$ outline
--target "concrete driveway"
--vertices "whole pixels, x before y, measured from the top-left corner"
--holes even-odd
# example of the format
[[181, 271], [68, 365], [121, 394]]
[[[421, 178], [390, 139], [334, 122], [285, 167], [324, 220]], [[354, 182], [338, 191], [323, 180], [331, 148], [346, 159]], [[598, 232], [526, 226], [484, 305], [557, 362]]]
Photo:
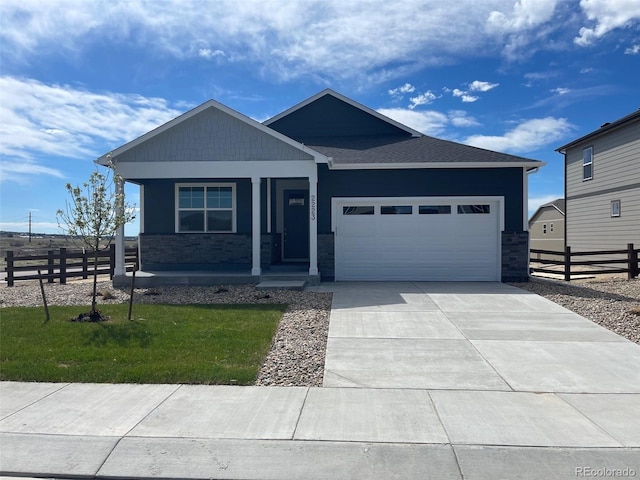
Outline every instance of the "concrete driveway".
[[313, 288], [334, 293], [323, 388], [246, 387], [189, 385], [118, 385], [1, 383], [0, 401], [0, 473], [56, 477], [282, 479], [390, 478], [413, 479], [572, 479], [584, 477], [640, 477], [640, 347], [534, 294], [497, 283], [335, 283]]

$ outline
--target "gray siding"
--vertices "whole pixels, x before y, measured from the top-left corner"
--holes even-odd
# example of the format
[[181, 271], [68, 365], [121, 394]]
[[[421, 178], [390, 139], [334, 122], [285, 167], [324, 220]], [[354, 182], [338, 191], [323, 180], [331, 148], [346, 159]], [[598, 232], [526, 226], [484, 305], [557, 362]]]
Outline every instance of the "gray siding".
[[[567, 237], [567, 244], [575, 250], [619, 249], [625, 247], [628, 242], [640, 245], [640, 122], [637, 121], [598, 137], [590, 139], [567, 150], [566, 155], [567, 201], [566, 205]], [[593, 180], [582, 181], [582, 149], [593, 146]], [[612, 218], [610, 214], [610, 204], [612, 200], [621, 200], [621, 216]]]
[[312, 156], [248, 124], [214, 108], [210, 108], [178, 124], [163, 133], [148, 140], [116, 157], [117, 162], [209, 161], [282, 160], [313, 160]]
[[[634, 189], [624, 190], [618, 193], [609, 193], [580, 198], [575, 200], [567, 201], [567, 245], [571, 246], [574, 251], [587, 250], [618, 249], [625, 248], [628, 242], [640, 247], [640, 186]], [[621, 200], [621, 217], [610, 217], [610, 200]]]

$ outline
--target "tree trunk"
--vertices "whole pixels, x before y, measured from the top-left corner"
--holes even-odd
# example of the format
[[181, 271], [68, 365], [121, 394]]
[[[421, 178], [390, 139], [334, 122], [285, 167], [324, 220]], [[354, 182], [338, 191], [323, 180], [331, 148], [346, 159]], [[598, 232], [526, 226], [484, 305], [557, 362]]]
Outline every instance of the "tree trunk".
[[94, 251], [94, 266], [93, 285], [92, 302], [91, 311], [91, 315], [97, 314], [97, 300], [96, 302], [97, 294], [97, 287], [98, 265], [98, 251], [97, 247]]

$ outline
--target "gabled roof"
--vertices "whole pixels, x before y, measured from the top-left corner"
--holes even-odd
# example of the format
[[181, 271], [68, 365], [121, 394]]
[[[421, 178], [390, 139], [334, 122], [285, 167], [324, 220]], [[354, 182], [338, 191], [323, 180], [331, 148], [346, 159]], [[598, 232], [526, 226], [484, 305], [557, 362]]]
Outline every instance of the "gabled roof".
[[[280, 130], [279, 126], [285, 123], [289, 120], [300, 116], [304, 110], [308, 110], [334, 99], [333, 105], [337, 105], [336, 100], [357, 111], [377, 121], [385, 124], [389, 127], [387, 134], [392, 132], [409, 136], [418, 137], [423, 136], [423, 134], [384, 115], [349, 98], [330, 89], [326, 89], [303, 101], [279, 114], [265, 121], [264, 125], [269, 126], [276, 130]], [[335, 117], [330, 121], [335, 122]], [[349, 136], [349, 133], [344, 134]]]
[[548, 208], [553, 208], [557, 211], [564, 216], [565, 214], [565, 198], [560, 198], [550, 202], [549, 202], [539, 206], [538, 208], [531, 217], [529, 221], [530, 223], [534, 221], [537, 216], [541, 213], [543, 209]]
[[329, 164], [331, 168], [424, 168], [445, 167], [449, 168], [466, 167], [527, 167], [531, 169], [546, 165], [542, 162], [522, 157], [493, 151], [423, 135], [419, 137], [361, 137], [305, 138], [300, 141], [330, 158]]
[[211, 99], [196, 107], [189, 111], [158, 127], [98, 158], [95, 163], [105, 166], [109, 164], [109, 156], [114, 159], [118, 156], [159, 135], [174, 127], [211, 108], [216, 109], [235, 118], [240, 121], [295, 148], [296, 148], [314, 157], [316, 163], [327, 163], [328, 159], [321, 153], [314, 151], [302, 144], [274, 130], [269, 128], [258, 122], [216, 101]]
[[624, 126], [629, 123], [640, 120], [640, 108], [634, 112], [613, 122], [603, 124], [600, 128], [569, 143], [554, 150], [560, 153], [564, 153], [567, 149], [591, 139]]

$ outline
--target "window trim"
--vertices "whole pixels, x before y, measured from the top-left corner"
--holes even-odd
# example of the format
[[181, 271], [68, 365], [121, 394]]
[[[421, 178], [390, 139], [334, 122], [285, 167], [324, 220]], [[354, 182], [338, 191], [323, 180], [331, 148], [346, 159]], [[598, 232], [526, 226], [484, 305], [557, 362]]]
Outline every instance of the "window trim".
[[[613, 218], [617, 218], [621, 216], [621, 200], [617, 199], [618, 200], [611, 200], [610, 207], [610, 216]], [[617, 211], [615, 211], [614, 205], [617, 205]]]
[[[593, 161], [594, 157], [593, 146], [589, 146], [582, 150], [582, 181], [587, 181], [593, 179]], [[590, 167], [590, 176], [586, 177], [585, 174], [585, 167]], [[588, 150], [590, 153], [589, 161], [585, 163], [585, 154]]]
[[[183, 234], [196, 233], [218, 233], [233, 234], [237, 233], [237, 213], [236, 186], [236, 182], [212, 182], [200, 183], [197, 182], [193, 183], [175, 183], [175, 233]], [[180, 208], [179, 203], [179, 193], [181, 187], [204, 187], [204, 198], [205, 206], [202, 208]], [[207, 208], [206, 204], [207, 198], [207, 188], [214, 188], [217, 187], [230, 187], [232, 195], [232, 208]], [[180, 211], [202, 211], [204, 214], [205, 229], [201, 231], [180, 231]], [[232, 230], [206, 230], [207, 215], [207, 211], [231, 211], [232, 219]]]

